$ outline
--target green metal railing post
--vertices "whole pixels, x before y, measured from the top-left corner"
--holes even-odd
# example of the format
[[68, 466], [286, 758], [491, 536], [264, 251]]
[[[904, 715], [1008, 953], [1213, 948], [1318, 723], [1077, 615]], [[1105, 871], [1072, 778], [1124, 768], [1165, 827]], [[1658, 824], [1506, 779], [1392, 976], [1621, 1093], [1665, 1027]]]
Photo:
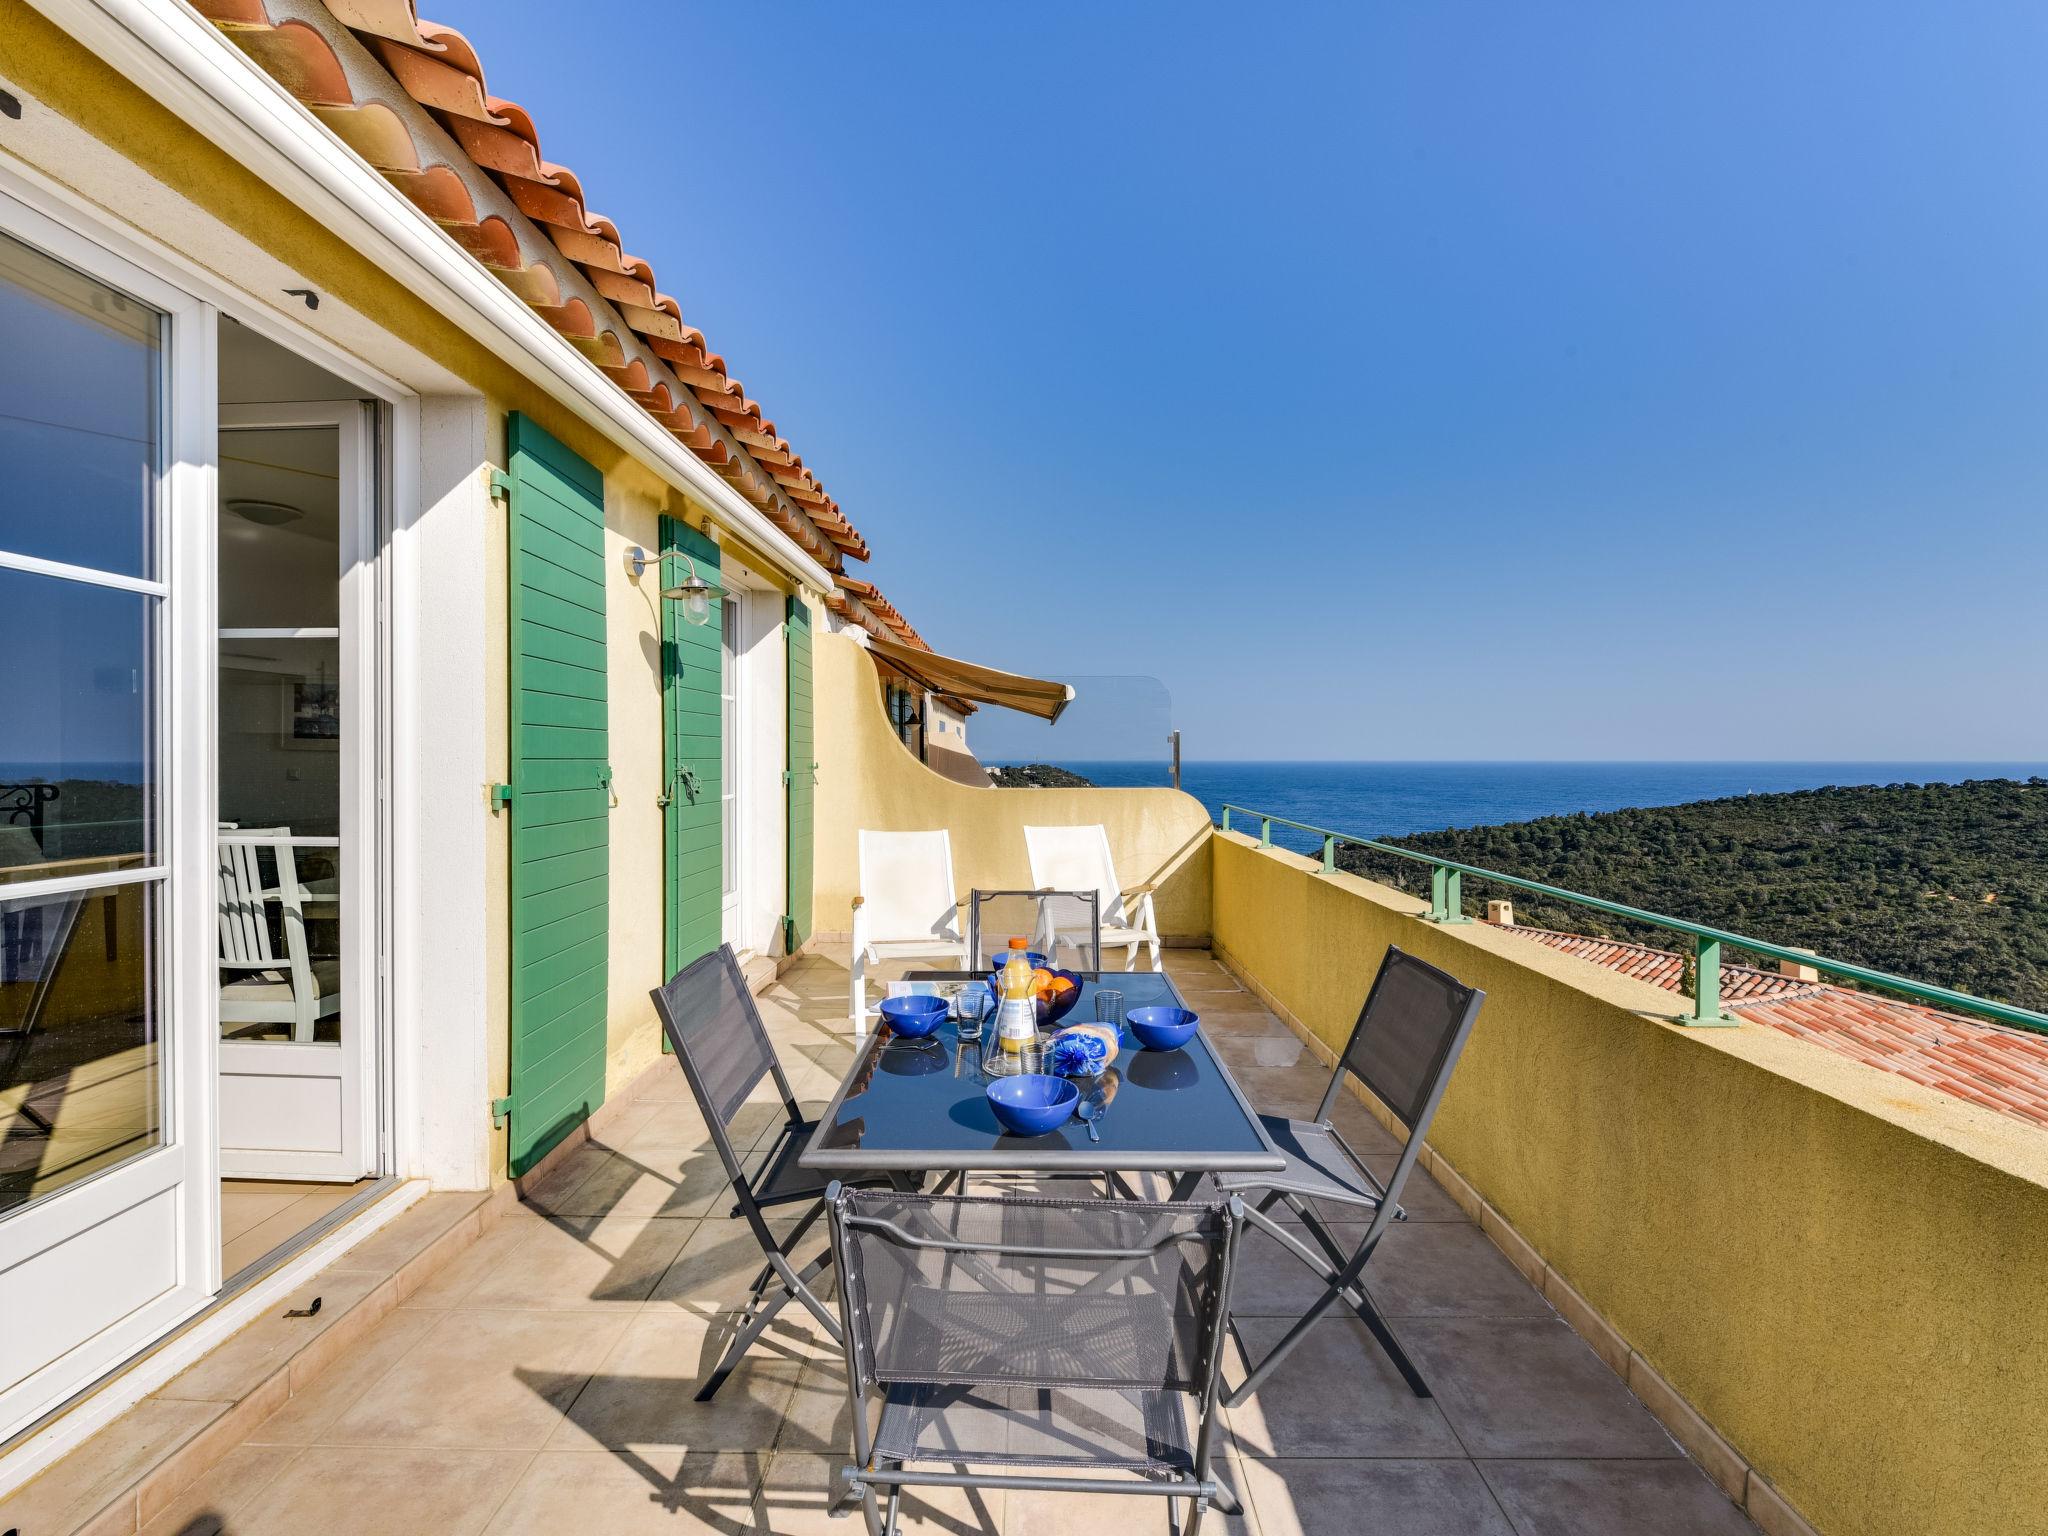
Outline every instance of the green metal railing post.
[[1431, 871], [1431, 904], [1428, 916], [1432, 922], [1443, 922], [1447, 911], [1446, 901], [1449, 871], [1443, 865], [1434, 865]]
[[1462, 871], [1456, 868], [1447, 868], [1445, 886], [1444, 913], [1437, 921], [1446, 924], [1464, 924], [1473, 920], [1462, 911]]
[[1261, 817], [1261, 828], [1260, 847], [1272, 847], [1272, 817]]
[[1322, 872], [1326, 874], [1335, 872], [1335, 846], [1336, 840], [1333, 835], [1326, 834], [1323, 839], [1322, 852]]
[[1231, 821], [1232, 813], [1232, 807], [1227, 803], [1222, 807], [1221, 824], [1221, 830], [1226, 833], [1231, 831], [1232, 825]]
[[1693, 985], [1693, 1012], [1687, 1023], [1696, 1026], [1735, 1026], [1741, 1021], [1723, 1011], [1720, 1000], [1721, 978], [1721, 941], [1698, 935], [1695, 939]]

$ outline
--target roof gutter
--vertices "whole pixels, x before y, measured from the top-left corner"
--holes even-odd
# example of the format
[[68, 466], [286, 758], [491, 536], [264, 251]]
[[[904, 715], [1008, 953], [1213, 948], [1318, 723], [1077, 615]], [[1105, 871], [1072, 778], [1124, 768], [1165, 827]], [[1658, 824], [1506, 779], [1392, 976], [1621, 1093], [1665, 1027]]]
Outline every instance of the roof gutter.
[[834, 582], [828, 570], [657, 425], [638, 405], [438, 229], [189, 7], [152, 0], [28, 0], [32, 6], [213, 143], [241, 161], [400, 281], [505, 363], [531, 377], [591, 428], [658, 470], [673, 487], [698, 498], [802, 584], [830, 593]]

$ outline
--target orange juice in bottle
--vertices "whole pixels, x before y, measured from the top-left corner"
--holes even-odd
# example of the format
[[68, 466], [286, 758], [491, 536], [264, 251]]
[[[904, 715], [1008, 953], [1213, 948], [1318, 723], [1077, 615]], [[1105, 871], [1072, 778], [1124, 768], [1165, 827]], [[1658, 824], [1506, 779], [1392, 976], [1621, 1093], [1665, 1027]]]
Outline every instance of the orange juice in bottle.
[[1032, 966], [1028, 954], [1028, 939], [1012, 937], [1009, 941], [1009, 954], [1001, 970], [998, 1022], [998, 1037], [1004, 1049], [1012, 1054], [1020, 1051], [1024, 1043], [1035, 1037], [1037, 1030], [1036, 1008], [1031, 991]]

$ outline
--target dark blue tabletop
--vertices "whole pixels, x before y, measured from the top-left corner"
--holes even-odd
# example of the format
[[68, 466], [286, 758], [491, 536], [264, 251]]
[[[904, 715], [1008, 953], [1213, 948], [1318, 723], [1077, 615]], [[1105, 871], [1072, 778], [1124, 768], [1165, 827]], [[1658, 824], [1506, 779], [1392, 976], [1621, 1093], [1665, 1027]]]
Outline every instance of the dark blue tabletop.
[[[1284, 1166], [1234, 1081], [1201, 1032], [1179, 1051], [1142, 1051], [1126, 1030], [1119, 1055], [1103, 1078], [1112, 1095], [1098, 1125], [1101, 1141], [1092, 1141], [1078, 1118], [1042, 1137], [1020, 1138], [1002, 1133], [984, 1094], [990, 1078], [981, 1068], [981, 1045], [960, 1043], [951, 1019], [924, 1042], [896, 1039], [884, 1025], [862, 1048], [800, 1161], [820, 1172], [984, 1170], [1135, 1171], [1276, 1171]], [[1105, 973], [1083, 975], [1081, 996], [1065, 1022], [1093, 1021], [1098, 986], [1123, 992], [1126, 1008], [1183, 1004], [1163, 973]], [[951, 980], [977, 973], [920, 972], [912, 979]], [[992, 1057], [999, 1050], [990, 1021], [985, 1044]]]

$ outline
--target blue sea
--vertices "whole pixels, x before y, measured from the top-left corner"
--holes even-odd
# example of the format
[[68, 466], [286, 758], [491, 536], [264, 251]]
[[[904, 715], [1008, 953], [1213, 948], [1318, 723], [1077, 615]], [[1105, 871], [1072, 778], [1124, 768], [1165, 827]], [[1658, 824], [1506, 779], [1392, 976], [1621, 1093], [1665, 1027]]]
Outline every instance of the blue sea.
[[[1369, 838], [1526, 820], [1552, 815], [1680, 804], [1705, 799], [1833, 786], [1941, 783], [2048, 775], [2045, 763], [1559, 762], [1183, 762], [1182, 788], [1202, 801], [1215, 820], [1225, 803]], [[1157, 762], [1070, 762], [1061, 765], [1103, 786], [1151, 786], [1169, 783], [1168, 768]], [[1275, 839], [1301, 849], [1316, 840], [1275, 828]]]

